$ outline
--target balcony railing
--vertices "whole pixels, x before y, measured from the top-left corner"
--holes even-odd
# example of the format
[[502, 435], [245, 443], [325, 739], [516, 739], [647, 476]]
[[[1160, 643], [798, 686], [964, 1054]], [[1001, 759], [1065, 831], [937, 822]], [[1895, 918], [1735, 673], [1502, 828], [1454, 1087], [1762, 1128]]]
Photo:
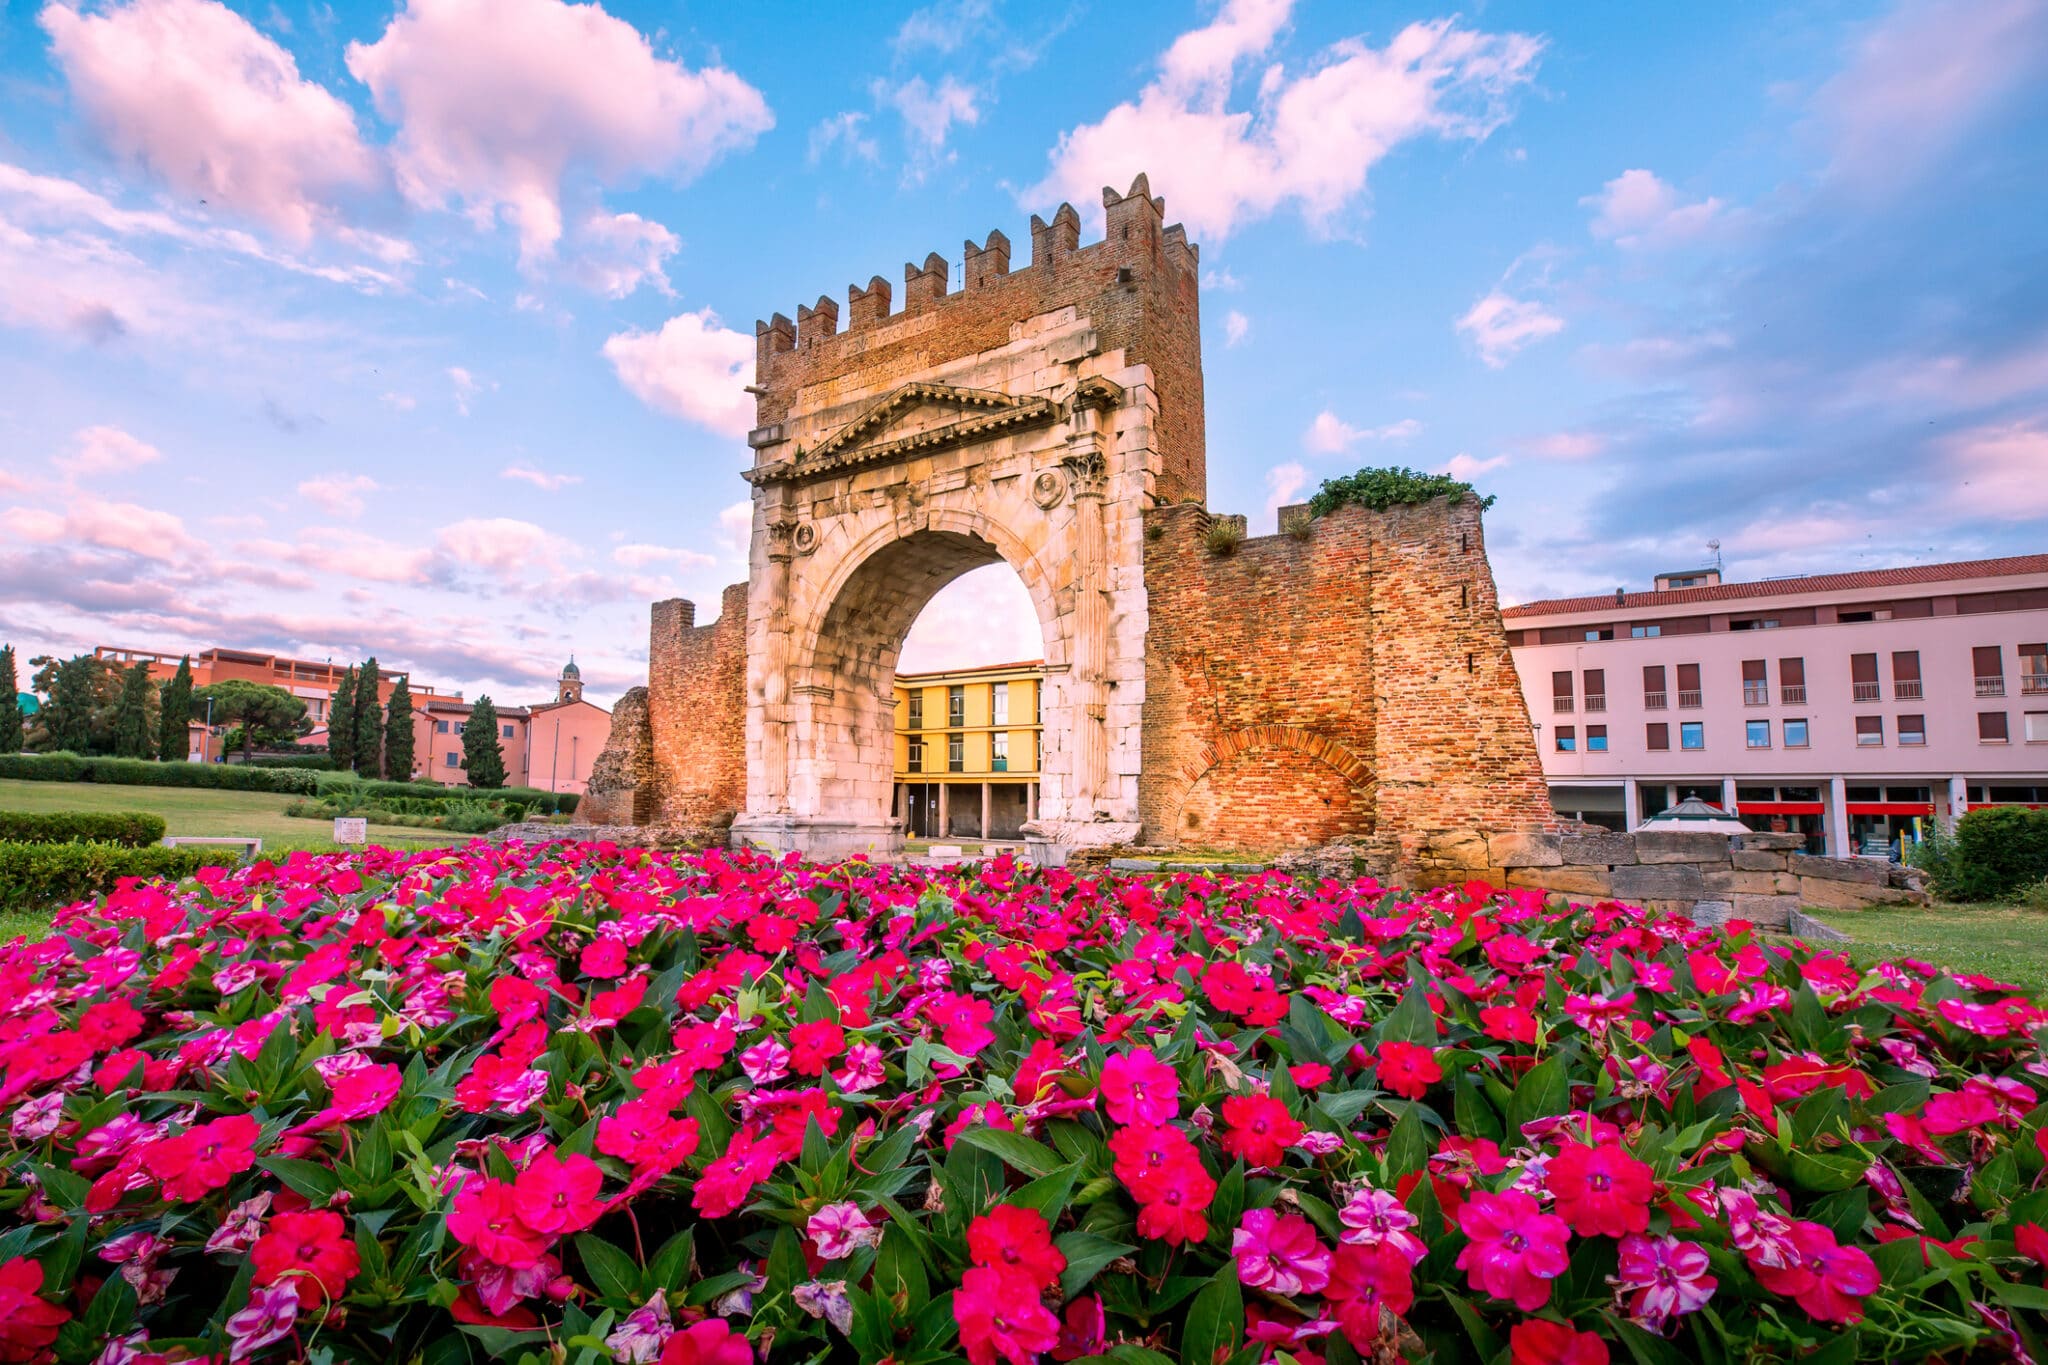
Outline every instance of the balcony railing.
[[1697, 709], [1703, 707], [1702, 692], [1698, 690], [1680, 690], [1678, 694], [1678, 706], [1682, 709]]
[[1881, 687], [1879, 683], [1874, 682], [1856, 682], [1852, 683], [1853, 700], [1859, 702], [1869, 702], [1881, 700]]
[[1604, 713], [1606, 706], [1606, 700], [1604, 694], [1588, 694], [1584, 700], [1584, 710], [1589, 713]]
[[2032, 696], [2048, 695], [2048, 673], [2031, 673], [2022, 675], [2021, 684], [2022, 695]]
[[1569, 696], [1554, 696], [1553, 701], [1553, 710], [1557, 713], [1571, 713], [1574, 709], [1574, 699]]
[[1781, 687], [1781, 699], [1784, 704], [1804, 704], [1806, 700], [1806, 689], [1803, 684], [1793, 685], [1788, 684]]
[[1769, 688], [1767, 683], [1745, 681], [1744, 686], [1744, 704], [1750, 706], [1761, 706], [1769, 704]]
[[1644, 706], [1646, 710], [1661, 710], [1667, 708], [1667, 693], [1663, 691], [1646, 691], [1644, 695]]
[[1896, 700], [1919, 700], [1923, 698], [1923, 683], [1919, 680], [1903, 680], [1894, 682], [1894, 694]]
[[2001, 697], [2005, 695], [2005, 687], [2002, 675], [1994, 676], [1976, 676], [1975, 681], [1975, 694], [1979, 697]]

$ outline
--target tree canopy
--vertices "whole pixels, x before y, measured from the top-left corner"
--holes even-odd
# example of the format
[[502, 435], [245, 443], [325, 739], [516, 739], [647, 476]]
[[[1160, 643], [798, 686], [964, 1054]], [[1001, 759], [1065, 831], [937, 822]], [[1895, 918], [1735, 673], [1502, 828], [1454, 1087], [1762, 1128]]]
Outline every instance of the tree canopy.
[[386, 777], [394, 781], [407, 781], [411, 779], [414, 754], [413, 710], [407, 677], [400, 675], [396, 680], [387, 706], [384, 727], [384, 765]]
[[472, 786], [484, 788], [497, 788], [505, 785], [507, 775], [499, 733], [499, 723], [493, 702], [487, 694], [479, 697], [471, 710], [463, 736], [463, 748], [469, 781]]
[[157, 739], [157, 756], [162, 762], [185, 761], [189, 752], [188, 726], [190, 721], [193, 684], [189, 655], [182, 658], [174, 676], [163, 688], [160, 703]]
[[213, 723], [237, 725], [241, 728], [240, 747], [246, 758], [258, 745], [265, 748], [290, 746], [311, 728], [305, 702], [279, 687], [230, 678], [194, 692], [195, 707], [203, 711], [210, 699]]

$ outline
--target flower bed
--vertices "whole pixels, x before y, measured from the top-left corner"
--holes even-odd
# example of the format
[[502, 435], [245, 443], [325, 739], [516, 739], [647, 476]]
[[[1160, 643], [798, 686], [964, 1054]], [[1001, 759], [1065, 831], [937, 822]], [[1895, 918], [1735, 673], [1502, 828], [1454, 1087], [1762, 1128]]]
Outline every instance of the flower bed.
[[1994, 983], [1905, 964], [1862, 976], [1840, 955], [1766, 944], [1611, 904], [1568, 910], [1481, 887], [1403, 896], [1370, 885], [1180, 875], [1149, 882], [993, 865], [957, 873], [784, 865], [745, 855], [478, 844], [459, 852], [305, 855], [125, 890], [66, 912], [51, 940], [0, 949], [0, 1360], [602, 1360], [739, 1365], [751, 1360], [1243, 1362], [1439, 1358], [1558, 1362], [2038, 1356], [2048, 1242], [2037, 1005]]

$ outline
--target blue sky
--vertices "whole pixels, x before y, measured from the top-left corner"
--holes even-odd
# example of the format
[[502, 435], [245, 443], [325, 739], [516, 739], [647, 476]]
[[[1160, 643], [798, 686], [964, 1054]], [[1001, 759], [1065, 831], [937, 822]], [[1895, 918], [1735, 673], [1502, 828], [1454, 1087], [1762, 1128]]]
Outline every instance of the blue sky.
[[[425, 681], [535, 700], [571, 650], [602, 697], [641, 679], [649, 599], [689, 595], [710, 615], [721, 586], [740, 577], [752, 322], [939, 250], [959, 269], [959, 243], [1073, 199], [1086, 220], [1140, 168], [1202, 247], [1211, 508], [1251, 513], [1255, 530], [1326, 477], [1381, 462], [1460, 472], [1500, 499], [1489, 520], [1493, 565], [1508, 600], [1604, 589], [1721, 554], [1742, 577], [2041, 550], [2048, 523], [2048, 12], [2043, 0], [1651, 6], [1615, 4], [1118, 3], [690, 6], [513, 1], [0, 3], [0, 634], [32, 653], [97, 645], [263, 648], [408, 666]], [[1013, 580], [999, 567], [943, 593], [913, 638], [909, 666], [1036, 653]]]

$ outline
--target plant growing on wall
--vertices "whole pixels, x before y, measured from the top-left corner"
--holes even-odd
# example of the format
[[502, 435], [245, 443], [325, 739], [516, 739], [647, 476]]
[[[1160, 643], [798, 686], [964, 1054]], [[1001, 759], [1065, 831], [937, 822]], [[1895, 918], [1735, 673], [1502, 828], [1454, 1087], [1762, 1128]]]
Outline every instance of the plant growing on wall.
[[1443, 495], [1455, 500], [1474, 496], [1482, 510], [1492, 507], [1494, 496], [1479, 497], [1471, 484], [1446, 474], [1427, 474], [1404, 467], [1366, 468], [1354, 474], [1324, 481], [1308, 505], [1313, 516], [1322, 517], [1349, 503], [1379, 512], [1396, 505], [1421, 504]]

